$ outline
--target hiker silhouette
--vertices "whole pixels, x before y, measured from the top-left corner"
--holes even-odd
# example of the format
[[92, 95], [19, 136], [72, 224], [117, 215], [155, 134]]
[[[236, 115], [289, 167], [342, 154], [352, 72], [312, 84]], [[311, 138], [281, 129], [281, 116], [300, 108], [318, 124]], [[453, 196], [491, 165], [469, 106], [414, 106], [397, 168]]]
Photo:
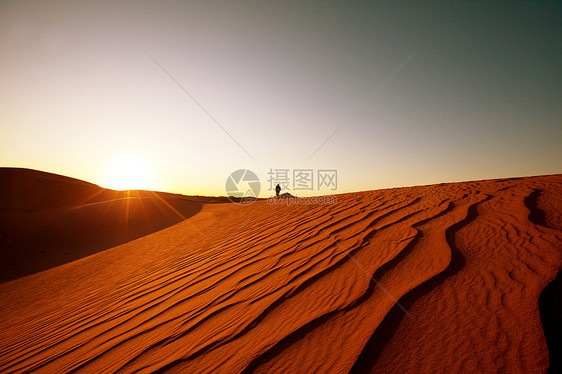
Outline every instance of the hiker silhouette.
[[279, 184], [278, 183], [275, 189], [277, 198], [279, 198], [279, 194], [281, 190], [281, 188]]

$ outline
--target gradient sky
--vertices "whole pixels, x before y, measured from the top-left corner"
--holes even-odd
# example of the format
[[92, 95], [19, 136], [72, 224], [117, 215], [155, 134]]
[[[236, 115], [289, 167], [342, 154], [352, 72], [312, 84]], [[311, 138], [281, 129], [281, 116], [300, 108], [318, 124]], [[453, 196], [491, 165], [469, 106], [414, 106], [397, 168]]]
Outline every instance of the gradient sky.
[[[262, 196], [268, 196], [268, 169], [338, 169], [338, 192], [467, 180], [562, 173], [562, 1], [530, 1], [164, 1], [152, 2], [130, 1], [17, 1], [0, 1], [0, 165], [32, 168], [67, 175], [112, 188], [114, 167], [130, 160], [151, 173], [143, 188], [190, 194], [225, 195], [225, 180], [234, 169], [247, 168], [257, 173], [262, 182]], [[324, 190], [299, 195], [330, 193]]]

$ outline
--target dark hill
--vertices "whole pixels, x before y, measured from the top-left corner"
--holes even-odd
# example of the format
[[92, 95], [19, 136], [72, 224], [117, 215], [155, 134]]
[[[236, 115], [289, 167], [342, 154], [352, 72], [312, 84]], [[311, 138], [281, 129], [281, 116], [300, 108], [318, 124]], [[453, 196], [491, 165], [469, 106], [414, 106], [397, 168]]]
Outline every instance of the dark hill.
[[203, 203], [214, 201], [204, 197], [190, 197], [176, 194], [148, 191], [117, 191], [103, 188], [88, 182], [55, 174], [35, 170], [16, 168], [0, 168], [0, 282], [20, 277], [66, 263], [141, 237], [175, 224], [199, 212]]

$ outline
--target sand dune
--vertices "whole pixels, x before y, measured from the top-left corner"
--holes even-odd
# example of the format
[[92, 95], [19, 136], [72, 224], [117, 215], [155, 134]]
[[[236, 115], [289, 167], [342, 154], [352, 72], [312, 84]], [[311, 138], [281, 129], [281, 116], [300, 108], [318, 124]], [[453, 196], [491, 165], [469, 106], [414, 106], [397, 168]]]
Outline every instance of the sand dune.
[[214, 200], [152, 191], [118, 191], [102, 188], [93, 184], [64, 176], [27, 169], [11, 168], [0, 168], [0, 224], [2, 228], [2, 236], [0, 242], [0, 282], [19, 277], [43, 270], [84, 257], [146, 235], [179, 222], [197, 213], [201, 208], [203, 202], [210, 202]]
[[545, 372], [550, 362], [538, 301], [540, 293], [555, 277], [562, 263], [562, 175], [446, 184], [340, 194], [335, 204], [271, 204], [263, 199], [246, 205], [201, 203], [203, 208], [189, 219], [133, 241], [51, 269], [0, 284], [0, 372], [173, 372], [184, 373], [227, 372], [473, 372]]

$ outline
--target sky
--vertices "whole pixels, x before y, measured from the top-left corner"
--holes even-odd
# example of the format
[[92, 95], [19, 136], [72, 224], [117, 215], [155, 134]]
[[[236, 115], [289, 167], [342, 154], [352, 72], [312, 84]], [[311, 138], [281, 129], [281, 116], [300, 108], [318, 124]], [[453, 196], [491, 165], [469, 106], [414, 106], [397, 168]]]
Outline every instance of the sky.
[[[225, 181], [237, 169], [253, 170], [261, 182], [261, 196], [272, 195], [271, 186], [287, 169], [287, 192], [304, 196], [456, 181], [562, 173], [562, 1], [155, 1], [17, 1], [0, 1], [0, 166], [32, 168], [78, 178], [109, 188], [139, 188], [198, 195], [225, 195]], [[312, 170], [313, 184], [294, 191], [294, 172]], [[337, 170], [337, 185], [319, 186], [318, 171]]]

